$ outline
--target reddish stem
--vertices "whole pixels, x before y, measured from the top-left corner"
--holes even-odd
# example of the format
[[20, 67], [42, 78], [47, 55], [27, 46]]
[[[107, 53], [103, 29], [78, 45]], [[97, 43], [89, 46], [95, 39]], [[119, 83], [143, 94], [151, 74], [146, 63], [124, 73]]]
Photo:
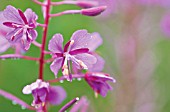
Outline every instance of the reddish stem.
[[39, 79], [42, 79], [43, 81], [43, 74], [44, 68], [43, 70], [44, 66], [44, 54], [46, 53], [44, 53], [46, 41], [48, 29], [49, 21], [50, 15], [49, 17], [50, 7], [51, 0], [48, 0], [47, 3], [46, 8], [46, 12], [45, 25], [43, 34], [42, 43], [41, 49], [41, 53], [39, 61], [40, 64], [39, 69]]

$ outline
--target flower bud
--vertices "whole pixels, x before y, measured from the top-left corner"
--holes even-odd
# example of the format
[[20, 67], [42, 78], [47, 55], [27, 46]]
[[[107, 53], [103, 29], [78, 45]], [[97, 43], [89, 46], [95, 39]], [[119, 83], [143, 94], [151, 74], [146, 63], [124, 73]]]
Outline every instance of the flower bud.
[[91, 2], [87, 1], [78, 1], [77, 4], [77, 6], [84, 8], [90, 8], [98, 5], [98, 2], [92, 1]]
[[81, 12], [82, 15], [91, 16], [96, 16], [102, 13], [107, 7], [108, 6], [100, 6], [98, 7], [90, 8], [86, 9], [82, 9]]

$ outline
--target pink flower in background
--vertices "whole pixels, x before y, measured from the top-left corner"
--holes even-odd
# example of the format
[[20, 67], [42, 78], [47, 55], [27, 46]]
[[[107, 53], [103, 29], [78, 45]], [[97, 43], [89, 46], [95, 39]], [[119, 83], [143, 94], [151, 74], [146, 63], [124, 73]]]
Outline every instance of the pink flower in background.
[[75, 32], [74, 32], [70, 40], [71, 41], [68, 41], [64, 47], [64, 51], [62, 48], [63, 40], [63, 38], [61, 34], [58, 34], [54, 35], [52, 39], [50, 40], [48, 48], [53, 54], [54, 60], [50, 67], [52, 71], [56, 76], [57, 74], [59, 69], [62, 68], [63, 75], [67, 76], [71, 74], [69, 72], [70, 64], [70, 60], [72, 61], [73, 67], [73, 68], [80, 69], [88, 69], [93, 67], [93, 66], [97, 61], [96, 57], [92, 54], [90, 54], [90, 52], [95, 50], [98, 46], [102, 44], [102, 40], [99, 34], [97, 33], [93, 33], [91, 34], [89, 33], [85, 30], [79, 30]]
[[139, 2], [140, 3], [146, 5], [152, 6], [156, 6], [167, 7], [167, 9], [170, 5], [170, 0], [138, 0]]
[[62, 102], [66, 97], [66, 93], [64, 89], [62, 87], [58, 86], [50, 86], [49, 83], [45, 82], [41, 81], [43, 80], [37, 79], [36, 82], [33, 83], [24, 87], [23, 89], [23, 93], [26, 94], [32, 94], [34, 99], [32, 103], [32, 106], [34, 106], [38, 109], [41, 109], [48, 101], [50, 104], [57, 105], [58, 105], [62, 103]]
[[170, 14], [166, 14], [166, 15], [162, 17], [160, 25], [162, 31], [166, 36], [170, 37]]
[[110, 81], [114, 83], [116, 82], [116, 80], [108, 75], [108, 74], [103, 73], [99, 73], [95, 72], [97, 73], [93, 72], [95, 73], [86, 73], [85, 78], [85, 79], [87, 82], [96, 93], [99, 94], [104, 97], [106, 96], [108, 91], [111, 90], [112, 90], [112, 87], [106, 82], [109, 81]]
[[37, 36], [37, 32], [34, 29], [36, 26], [37, 15], [30, 9], [27, 9], [24, 13], [20, 10], [15, 8], [14, 7], [9, 5], [9, 6], [5, 7], [7, 8], [3, 11], [3, 14], [6, 19], [6, 20], [3, 24], [8, 27], [12, 29], [12, 31], [8, 32], [7, 36], [6, 34], [6, 38], [10, 43], [14, 44], [15, 43], [20, 43], [25, 50], [28, 50], [30, 46], [31, 42], [35, 40]]

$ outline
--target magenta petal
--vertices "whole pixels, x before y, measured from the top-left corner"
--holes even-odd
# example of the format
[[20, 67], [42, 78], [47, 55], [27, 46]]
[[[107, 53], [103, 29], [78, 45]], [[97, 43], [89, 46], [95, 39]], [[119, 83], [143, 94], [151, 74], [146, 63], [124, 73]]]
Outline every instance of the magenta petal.
[[89, 49], [87, 48], [83, 48], [79, 49], [73, 50], [69, 52], [70, 55], [74, 55], [78, 54], [87, 53], [89, 52]]
[[62, 53], [63, 52], [62, 48], [63, 40], [63, 36], [60, 34], [55, 34], [49, 42], [48, 47], [48, 49], [54, 53]]
[[51, 71], [55, 74], [56, 77], [58, 73], [58, 72], [62, 65], [63, 58], [56, 58], [50, 66]]
[[29, 24], [34, 23], [38, 18], [38, 16], [34, 13], [36, 12], [33, 12], [29, 7], [24, 13], [24, 14], [26, 17]]
[[97, 61], [91, 68], [89, 68], [90, 73], [91, 72], [101, 72], [102, 71], [104, 67], [105, 61], [102, 57], [95, 53], [92, 54], [96, 57]]
[[20, 16], [26, 25], [27, 23], [28, 25], [28, 22], [23, 12], [19, 9], [18, 8], [18, 12]]
[[3, 14], [5, 18], [9, 21], [9, 20], [13, 22], [19, 23], [23, 23], [23, 21], [19, 14], [17, 9], [14, 7], [10, 5], [8, 5], [4, 11]]
[[49, 92], [47, 97], [47, 101], [50, 101], [48, 102], [54, 105], [58, 105], [61, 104], [66, 97], [66, 93], [64, 89], [62, 87], [58, 86], [52, 86], [49, 88]]
[[[93, 65], [93, 63], [94, 65], [97, 61], [96, 57], [92, 55], [87, 53], [82, 53], [84, 54], [79, 54], [75, 55], [75, 58], [82, 61], [87, 67], [87, 68], [91, 68]], [[72, 60], [73, 62], [75, 61], [73, 60]]]

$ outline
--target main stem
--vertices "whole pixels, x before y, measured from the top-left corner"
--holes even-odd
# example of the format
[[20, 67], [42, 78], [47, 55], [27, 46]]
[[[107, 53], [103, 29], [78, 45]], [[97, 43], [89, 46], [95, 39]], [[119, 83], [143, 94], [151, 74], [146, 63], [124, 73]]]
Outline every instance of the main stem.
[[46, 41], [48, 29], [49, 21], [50, 15], [49, 17], [50, 9], [50, 4], [51, 0], [48, 0], [46, 6], [45, 5], [46, 9], [46, 13], [45, 11], [46, 15], [45, 20], [45, 25], [43, 34], [42, 43], [41, 50], [41, 54], [39, 60], [40, 65], [39, 68], [39, 79], [42, 79], [43, 80], [44, 64], [45, 63], [44, 60], [44, 54], [46, 53], [44, 53]]

